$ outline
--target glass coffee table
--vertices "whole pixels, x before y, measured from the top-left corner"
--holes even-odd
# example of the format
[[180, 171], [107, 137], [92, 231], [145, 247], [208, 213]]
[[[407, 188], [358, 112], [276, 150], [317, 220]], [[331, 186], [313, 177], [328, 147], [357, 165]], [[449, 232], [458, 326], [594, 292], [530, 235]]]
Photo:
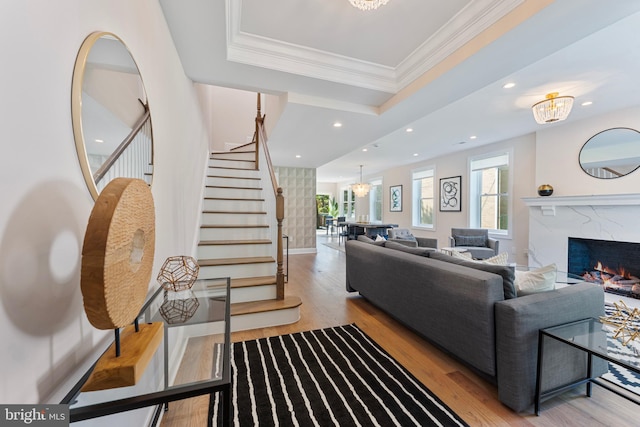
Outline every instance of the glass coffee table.
[[[89, 369], [60, 403], [69, 405], [71, 423], [156, 405], [151, 425], [155, 425], [163, 409], [167, 410], [169, 402], [210, 394], [208, 423], [211, 427], [215, 406], [215, 393], [220, 395], [223, 425], [228, 425], [230, 402], [230, 278], [196, 280], [191, 290], [179, 292], [166, 291], [160, 287], [152, 294], [142, 308], [138, 317], [139, 323], [162, 322], [164, 330], [163, 343], [159, 346], [139, 381], [133, 386], [86, 392], [81, 390], [96, 364]], [[187, 373], [177, 371], [181, 364], [189, 365], [184, 352], [185, 344], [190, 336], [206, 336], [206, 351], [198, 355], [199, 369], [184, 369]]]
[[[601, 359], [620, 366], [640, 375], [640, 343], [631, 343], [626, 346], [616, 347], [615, 351], [611, 348], [607, 338], [607, 327], [600, 320], [591, 318], [539, 330], [537, 377], [535, 400], [535, 413], [539, 415], [540, 403], [543, 398], [551, 396], [585, 383], [587, 388], [586, 395], [591, 397], [591, 384], [596, 384], [618, 395], [635, 403], [640, 404], [638, 400], [624, 393], [606, 381], [593, 376], [593, 368], [595, 360]], [[587, 356], [587, 376], [577, 381], [543, 392], [541, 390], [541, 380], [545, 368], [543, 364], [545, 347], [545, 340], [555, 340], [585, 352]]]

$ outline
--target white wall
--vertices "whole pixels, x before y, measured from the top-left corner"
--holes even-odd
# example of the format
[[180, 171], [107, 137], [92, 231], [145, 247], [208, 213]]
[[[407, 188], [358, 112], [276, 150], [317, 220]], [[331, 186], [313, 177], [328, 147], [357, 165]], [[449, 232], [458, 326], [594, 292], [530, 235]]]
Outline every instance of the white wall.
[[[210, 119], [212, 124], [212, 139], [213, 149], [222, 151], [227, 149], [225, 143], [242, 145], [252, 141], [255, 130], [255, 120], [257, 108], [257, 93], [221, 87], [213, 86], [211, 92], [213, 99]], [[264, 115], [264, 104], [261, 111]]]
[[155, 144], [155, 172], [152, 189], [156, 208], [156, 252], [154, 274], [167, 256], [191, 252], [195, 244], [207, 147], [207, 134], [192, 83], [185, 76], [158, 3], [153, 0], [38, 0], [12, 1], [2, 0], [0, 49], [4, 66], [0, 68], [0, 137], [2, 148], [0, 167], [0, 336], [3, 346], [0, 358], [0, 403], [31, 403], [43, 401], [105, 334], [89, 325], [84, 314], [79, 286], [80, 256], [84, 232], [93, 202], [85, 185], [76, 154], [71, 124], [70, 99], [73, 68], [78, 50], [87, 34], [99, 30], [113, 32], [123, 39], [138, 64], [147, 92], [152, 116]]
[[[585, 142], [596, 133], [615, 127], [627, 127], [640, 130], [640, 107], [636, 107], [617, 111], [604, 115], [565, 124], [561, 123], [539, 131], [536, 136], [536, 187], [541, 184], [551, 184], [554, 189], [553, 195], [563, 196], [576, 195], [640, 193], [640, 172], [636, 171], [624, 177], [613, 179], [602, 179], [594, 178], [586, 174], [581, 168], [578, 161], [579, 152]], [[536, 192], [532, 191], [528, 196], [537, 196]]]
[[[510, 166], [513, 172], [512, 215], [513, 220], [512, 235], [507, 238], [500, 238], [500, 252], [509, 252], [511, 261], [526, 265], [527, 261], [529, 213], [521, 198], [535, 193], [534, 176], [535, 166], [531, 161], [535, 155], [535, 135], [530, 134], [492, 144], [470, 149], [453, 154], [386, 170], [381, 174], [376, 174], [375, 178], [383, 176], [383, 222], [397, 224], [403, 228], [410, 228], [415, 236], [437, 238], [439, 247], [448, 246], [451, 227], [469, 227], [468, 207], [469, 203], [469, 179], [468, 164], [469, 158], [491, 152], [509, 150], [513, 150], [513, 162]], [[436, 199], [435, 204], [435, 228], [431, 230], [412, 228], [412, 171], [428, 166], [435, 166]], [[438, 187], [440, 178], [462, 176], [462, 212], [440, 212], [438, 208]], [[403, 190], [402, 205], [402, 212], [389, 212], [389, 186], [402, 185]], [[368, 197], [356, 200], [356, 215], [368, 214], [369, 208]], [[365, 183], [375, 177], [364, 177]]]

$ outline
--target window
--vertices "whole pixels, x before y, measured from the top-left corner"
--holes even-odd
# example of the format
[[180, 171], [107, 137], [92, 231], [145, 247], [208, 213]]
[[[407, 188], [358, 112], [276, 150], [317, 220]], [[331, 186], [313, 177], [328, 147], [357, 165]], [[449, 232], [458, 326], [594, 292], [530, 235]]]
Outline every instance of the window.
[[434, 169], [430, 168], [423, 170], [413, 172], [412, 176], [413, 180], [412, 190], [412, 225], [418, 227], [434, 228]]
[[495, 233], [508, 234], [510, 218], [509, 213], [510, 203], [509, 190], [510, 176], [509, 163], [510, 153], [501, 153], [496, 155], [471, 160], [470, 165], [470, 226], [474, 228], [485, 228]]
[[340, 208], [342, 215], [346, 217], [347, 219], [351, 219], [355, 218], [355, 196], [353, 192], [350, 187], [346, 187], [342, 189], [341, 205]]
[[370, 182], [371, 187], [370, 191], [369, 204], [370, 202], [369, 211], [370, 221], [378, 222], [382, 222], [382, 207], [383, 203], [382, 188], [382, 180], [375, 180]]

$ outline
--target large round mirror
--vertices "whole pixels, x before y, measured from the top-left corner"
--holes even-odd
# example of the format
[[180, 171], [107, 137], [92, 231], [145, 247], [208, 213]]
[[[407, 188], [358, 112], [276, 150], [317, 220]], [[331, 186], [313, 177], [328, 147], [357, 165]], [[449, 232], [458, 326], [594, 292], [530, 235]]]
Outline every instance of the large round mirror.
[[583, 146], [579, 155], [579, 159], [580, 165], [585, 172], [590, 175], [597, 178], [608, 179], [618, 178], [626, 175], [636, 170], [640, 165], [640, 133], [636, 130], [628, 128], [613, 128], [601, 132], [590, 138]]
[[153, 173], [153, 140], [150, 113], [143, 83], [137, 65], [123, 42], [114, 34], [103, 32], [97, 32], [89, 35], [81, 47], [76, 62], [73, 76], [72, 97], [72, 116], [75, 142], [81, 167], [90, 192], [95, 200], [103, 188], [113, 179], [118, 177], [139, 178], [151, 185]]

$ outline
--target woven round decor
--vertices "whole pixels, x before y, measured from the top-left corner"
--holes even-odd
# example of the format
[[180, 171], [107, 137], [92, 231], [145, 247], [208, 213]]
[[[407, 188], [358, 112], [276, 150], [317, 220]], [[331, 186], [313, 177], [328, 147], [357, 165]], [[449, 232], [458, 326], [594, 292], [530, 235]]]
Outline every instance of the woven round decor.
[[109, 183], [100, 194], [91, 213], [85, 235], [82, 253], [81, 286], [85, 311], [91, 324], [98, 329], [111, 329], [120, 328], [132, 323], [144, 303], [151, 277], [155, 246], [155, 213], [153, 199], [149, 186], [143, 180], [128, 178], [116, 178]]

